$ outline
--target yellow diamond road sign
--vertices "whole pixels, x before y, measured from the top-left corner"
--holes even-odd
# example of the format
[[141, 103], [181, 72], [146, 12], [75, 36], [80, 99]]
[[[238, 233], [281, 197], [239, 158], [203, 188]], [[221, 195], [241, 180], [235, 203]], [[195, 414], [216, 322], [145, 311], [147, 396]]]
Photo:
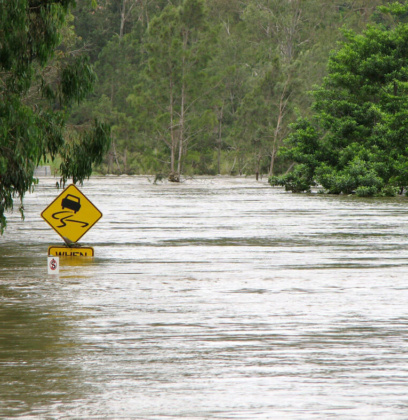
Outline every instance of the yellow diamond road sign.
[[41, 213], [42, 218], [63, 238], [65, 242], [69, 244], [77, 242], [103, 215], [87, 198], [75, 185], [71, 184]]

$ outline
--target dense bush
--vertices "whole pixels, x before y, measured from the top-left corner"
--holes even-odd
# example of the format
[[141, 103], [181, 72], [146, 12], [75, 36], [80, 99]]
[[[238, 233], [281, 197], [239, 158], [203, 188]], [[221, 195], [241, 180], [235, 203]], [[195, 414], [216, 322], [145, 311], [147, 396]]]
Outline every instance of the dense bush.
[[280, 152], [290, 158], [297, 164], [291, 173], [271, 180], [272, 185], [284, 185], [286, 189], [294, 192], [307, 191], [314, 183], [321, 184], [328, 193], [337, 194], [346, 194], [355, 193], [359, 196], [394, 195], [396, 191], [401, 193], [408, 184], [408, 149], [405, 142], [408, 136], [408, 23], [398, 22], [398, 16], [391, 22], [390, 15], [400, 16], [408, 12], [408, 5], [397, 4], [380, 10], [388, 15], [389, 25], [378, 24], [371, 26], [361, 35], [350, 32], [345, 32], [346, 40], [338, 51], [332, 54], [329, 61], [328, 74], [321, 87], [314, 91], [314, 115], [308, 119], [300, 119], [292, 126], [293, 132], [287, 141], [287, 148]]

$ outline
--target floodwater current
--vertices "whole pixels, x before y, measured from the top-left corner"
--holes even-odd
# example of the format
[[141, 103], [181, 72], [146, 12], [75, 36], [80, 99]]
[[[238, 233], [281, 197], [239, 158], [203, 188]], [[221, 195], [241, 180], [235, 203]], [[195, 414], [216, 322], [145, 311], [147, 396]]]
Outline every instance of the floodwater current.
[[7, 232], [0, 238], [0, 418], [49, 419], [320, 419], [408, 419], [408, 199], [360, 199], [354, 196], [294, 195], [249, 178], [194, 178], [180, 184], [154, 183], [146, 177], [94, 177], [79, 188], [103, 212], [103, 218], [81, 239], [80, 244], [95, 247], [95, 258], [61, 258], [59, 275], [47, 275], [47, 246], [63, 244], [61, 239], [39, 215], [62, 191], [55, 188], [55, 178], [41, 178], [34, 192], [25, 198], [26, 218], [23, 223], [17, 211], [9, 215]]

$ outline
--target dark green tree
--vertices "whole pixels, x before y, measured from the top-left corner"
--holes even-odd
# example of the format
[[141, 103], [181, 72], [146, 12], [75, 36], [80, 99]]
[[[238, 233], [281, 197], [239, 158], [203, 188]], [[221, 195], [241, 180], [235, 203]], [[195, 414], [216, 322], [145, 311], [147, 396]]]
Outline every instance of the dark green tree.
[[360, 36], [350, 31], [345, 33], [346, 39], [339, 50], [330, 57], [327, 76], [323, 84], [314, 94], [314, 104], [315, 116], [309, 121], [299, 120], [289, 141], [292, 146], [285, 154], [298, 164], [291, 173], [279, 178], [271, 178], [271, 182], [284, 185], [290, 191], [307, 191], [315, 182], [322, 185], [328, 193], [356, 193], [361, 196], [384, 195], [393, 195], [397, 191], [401, 192], [408, 184], [407, 172], [408, 158], [408, 24], [390, 19], [395, 14], [402, 15], [408, 11], [408, 6], [396, 5], [380, 9], [383, 13], [383, 23], [369, 26]]
[[[66, 19], [69, 14], [69, 7], [75, 4], [74, 0], [49, 0], [45, 2], [37, 0], [0, 0], [0, 210], [0, 229], [2, 233], [6, 225], [5, 211], [12, 209], [14, 200], [18, 198], [22, 201], [25, 193], [31, 190], [36, 181], [33, 175], [36, 167], [41, 160], [53, 159], [58, 156], [62, 157], [61, 175], [64, 180], [72, 177], [74, 182], [81, 181], [92, 173], [92, 164], [100, 162], [110, 145], [109, 129], [106, 125], [96, 122], [86, 130], [80, 133], [69, 132], [66, 123], [66, 115], [71, 103], [82, 101], [90, 91], [95, 80], [95, 76], [85, 56], [66, 52], [63, 45], [56, 51], [61, 42], [61, 30], [65, 28]], [[22, 204], [19, 210], [23, 213]]]

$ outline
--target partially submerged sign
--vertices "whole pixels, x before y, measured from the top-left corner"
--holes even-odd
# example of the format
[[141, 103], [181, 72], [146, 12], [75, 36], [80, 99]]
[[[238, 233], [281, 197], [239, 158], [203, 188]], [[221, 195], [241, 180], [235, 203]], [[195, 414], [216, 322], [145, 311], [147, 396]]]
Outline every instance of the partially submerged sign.
[[88, 230], [92, 228], [95, 224], [103, 215], [74, 184], [70, 184], [41, 214], [42, 218], [60, 235], [67, 244], [72, 244], [77, 242]]
[[48, 268], [48, 274], [59, 274], [59, 257], [51, 256], [47, 258]]
[[67, 257], [93, 257], [94, 255], [94, 249], [91, 247], [77, 247], [57, 246], [50, 246], [48, 249], [48, 255], [50, 256]]

